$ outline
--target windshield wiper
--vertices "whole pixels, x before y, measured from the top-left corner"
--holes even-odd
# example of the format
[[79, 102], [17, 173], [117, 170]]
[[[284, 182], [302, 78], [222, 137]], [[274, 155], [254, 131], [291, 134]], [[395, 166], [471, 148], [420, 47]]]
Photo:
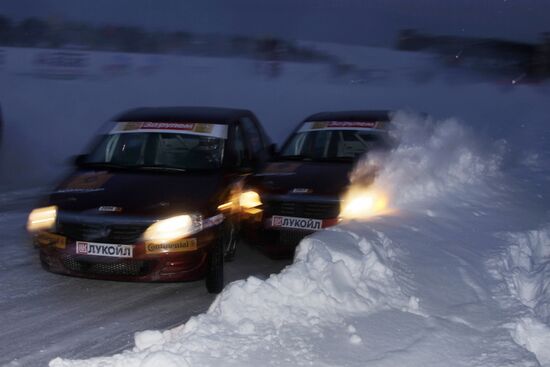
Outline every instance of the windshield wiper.
[[82, 167], [99, 168], [109, 168], [122, 169], [126, 169], [129, 167], [122, 165], [106, 162], [83, 162], [78, 165]]
[[288, 155], [284, 156], [279, 156], [278, 158], [282, 160], [298, 160], [318, 162], [350, 162], [354, 160], [354, 158], [350, 157], [314, 157], [306, 155]]
[[310, 156], [306, 155], [282, 155], [277, 158], [284, 160], [306, 160], [310, 161], [314, 159]]
[[320, 158], [316, 158], [315, 161], [324, 162], [353, 162], [355, 158], [351, 157], [322, 157]]
[[170, 171], [185, 172], [188, 170], [181, 168], [165, 165], [123, 165], [106, 162], [84, 162], [80, 164], [81, 167], [94, 168], [105, 168], [131, 170], [135, 169], [144, 170], [153, 170]]
[[133, 165], [133, 166], [128, 167], [134, 169], [153, 170], [170, 171], [185, 172], [188, 170], [184, 168], [180, 168], [166, 165]]

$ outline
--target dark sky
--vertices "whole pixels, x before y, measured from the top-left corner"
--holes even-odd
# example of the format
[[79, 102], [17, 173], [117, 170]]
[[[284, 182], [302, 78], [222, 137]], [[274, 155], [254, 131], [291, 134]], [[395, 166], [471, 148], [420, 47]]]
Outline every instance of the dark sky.
[[257, 35], [273, 35], [288, 38], [361, 44], [389, 44], [394, 41], [398, 30], [404, 28], [414, 28], [438, 34], [458, 34], [480, 36], [497, 36], [514, 40], [537, 41], [541, 32], [550, 30], [550, 0], [196, 0], [192, 1], [178, 0], [0, 0], [0, 13], [19, 19], [28, 16], [54, 17], [105, 24], [109, 23], [139, 25], [150, 28], [177, 29], [204, 32]]

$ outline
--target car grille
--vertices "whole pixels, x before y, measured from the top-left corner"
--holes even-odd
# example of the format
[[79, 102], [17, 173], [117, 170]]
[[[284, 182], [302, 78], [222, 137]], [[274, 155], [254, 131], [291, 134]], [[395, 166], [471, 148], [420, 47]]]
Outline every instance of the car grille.
[[319, 219], [330, 219], [338, 217], [339, 213], [339, 203], [326, 203], [304, 202], [278, 201], [272, 201], [267, 203], [268, 205], [268, 209], [271, 215], [277, 215]]
[[65, 257], [62, 261], [64, 267], [71, 271], [85, 274], [108, 275], [135, 276], [141, 276], [147, 274], [149, 270], [148, 262], [144, 261], [126, 260], [118, 262], [106, 263], [96, 263], [77, 260], [75, 257]]
[[70, 238], [75, 240], [90, 241], [119, 244], [131, 244], [136, 242], [140, 237], [147, 227], [142, 225], [129, 225], [115, 224], [117, 225], [81, 223], [63, 222], [57, 224], [57, 232]]

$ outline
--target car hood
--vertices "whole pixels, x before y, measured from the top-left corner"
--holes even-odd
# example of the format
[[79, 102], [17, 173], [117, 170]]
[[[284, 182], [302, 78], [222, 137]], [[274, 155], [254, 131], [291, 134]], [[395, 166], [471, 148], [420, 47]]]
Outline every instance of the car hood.
[[176, 174], [151, 172], [81, 170], [74, 173], [61, 183], [50, 196], [50, 205], [57, 205], [61, 211], [77, 212], [94, 214], [144, 216], [151, 217], [165, 217], [178, 214], [196, 212], [204, 214], [209, 214], [214, 210], [223, 191], [223, 175], [219, 173], [186, 173]]
[[350, 184], [350, 174], [353, 167], [353, 163], [331, 162], [308, 162], [280, 161], [271, 163], [259, 174], [255, 175], [251, 181], [253, 186], [257, 186], [260, 191], [264, 193], [275, 194], [294, 194], [326, 196], [340, 196]]

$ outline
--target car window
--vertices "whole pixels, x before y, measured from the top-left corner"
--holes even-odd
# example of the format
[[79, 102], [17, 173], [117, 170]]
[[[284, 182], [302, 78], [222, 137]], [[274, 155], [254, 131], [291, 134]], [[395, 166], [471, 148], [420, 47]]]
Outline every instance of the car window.
[[140, 168], [140, 166], [148, 166], [148, 168], [206, 169], [212, 169], [219, 168], [223, 159], [224, 145], [225, 140], [218, 137], [194, 135], [182, 133], [149, 133], [120, 133], [107, 135], [92, 152], [86, 160], [85, 164], [97, 164], [106, 163], [129, 168]]
[[262, 151], [264, 147], [261, 136], [256, 126], [252, 120], [247, 117], [241, 118], [242, 129], [247, 137], [248, 141], [253, 153], [257, 154]]
[[358, 130], [322, 130], [320, 131], [300, 132], [295, 134], [286, 146], [282, 150], [281, 157], [302, 157], [305, 159], [348, 159], [353, 160], [364, 154], [374, 150], [383, 150], [389, 148], [389, 143], [385, 133], [376, 133]]
[[215, 138], [208, 138], [204, 137], [198, 138], [194, 136], [181, 134], [159, 134], [155, 151], [155, 157], [154, 164], [159, 165], [166, 165], [176, 167], [196, 167], [215, 168], [220, 166], [223, 159], [223, 140]]
[[118, 134], [114, 135], [109, 135], [103, 140], [98, 148], [93, 151], [89, 158], [90, 160], [95, 162], [100, 161], [108, 162], [120, 165], [138, 165], [144, 163], [144, 154], [147, 141], [147, 134]]
[[235, 133], [233, 145], [236, 159], [236, 167], [246, 167], [250, 166], [250, 157], [248, 149], [246, 145], [243, 130], [239, 124], [235, 124]]
[[256, 124], [255, 125], [258, 129], [264, 147], [268, 147], [271, 143], [271, 139], [270, 139], [262, 125], [256, 120]]

